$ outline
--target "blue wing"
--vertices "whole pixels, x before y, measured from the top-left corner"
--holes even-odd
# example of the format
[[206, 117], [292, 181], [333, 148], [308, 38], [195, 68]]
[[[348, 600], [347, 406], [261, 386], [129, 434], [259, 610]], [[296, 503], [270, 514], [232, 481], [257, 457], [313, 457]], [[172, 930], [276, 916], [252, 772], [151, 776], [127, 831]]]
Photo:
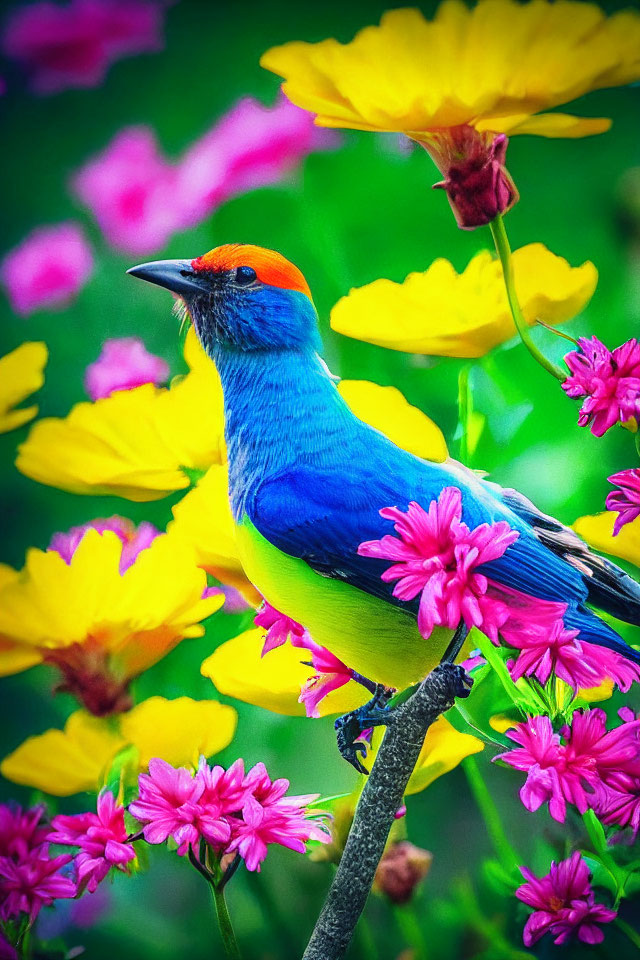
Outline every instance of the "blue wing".
[[[441, 465], [424, 461], [402, 450], [377, 431], [358, 423], [348, 448], [328, 451], [324, 463], [298, 464], [261, 480], [245, 503], [246, 512], [260, 533], [281, 551], [304, 560], [319, 574], [345, 581], [388, 602], [400, 604], [392, 595], [393, 586], [380, 580], [388, 561], [358, 556], [357, 549], [361, 542], [379, 538], [394, 531], [391, 522], [380, 517], [379, 510], [387, 505], [406, 509], [412, 499], [426, 508], [446, 486], [458, 486], [462, 492], [462, 519], [471, 527], [504, 519], [521, 534], [501, 558], [477, 568], [493, 580], [539, 598], [568, 604], [566, 623], [579, 628], [590, 640], [634, 655], [616, 633], [583, 606], [589, 595], [583, 572], [540, 540], [528, 517], [516, 512], [498, 488], [479, 479], [471, 472], [451, 461]], [[417, 612], [417, 599], [412, 608]]]

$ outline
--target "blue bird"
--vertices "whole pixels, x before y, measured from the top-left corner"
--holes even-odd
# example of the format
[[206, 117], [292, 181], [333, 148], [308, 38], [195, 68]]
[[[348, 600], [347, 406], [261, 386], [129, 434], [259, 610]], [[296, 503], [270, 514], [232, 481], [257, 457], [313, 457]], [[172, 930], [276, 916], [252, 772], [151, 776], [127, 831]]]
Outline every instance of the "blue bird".
[[638, 664], [640, 655], [592, 610], [591, 604], [629, 623], [640, 625], [640, 586], [613, 563], [594, 554], [574, 532], [537, 510], [524, 496], [481, 479], [453, 460], [432, 464], [405, 451], [350, 412], [321, 357], [316, 313], [306, 279], [296, 267], [279, 254], [255, 246], [229, 244], [193, 260], [156, 261], [132, 268], [129, 273], [167, 288], [183, 298], [201, 343], [216, 366], [223, 386], [231, 503], [243, 565], [249, 579], [275, 608], [306, 626], [314, 639], [367, 678], [400, 690], [423, 678], [446, 654], [457, 655], [463, 636], [451, 647], [453, 630], [437, 625], [427, 640], [417, 628], [418, 600], [406, 603], [392, 596], [393, 585], [380, 579], [389, 561], [358, 555], [358, 545], [394, 532], [389, 520], [379, 516], [381, 507], [396, 506], [405, 511], [412, 500], [426, 508], [449, 486], [461, 490], [463, 520], [470, 528], [505, 520], [519, 535], [500, 557], [476, 568], [494, 582], [538, 599], [566, 603], [565, 626], [578, 630], [580, 639], [612, 649]]

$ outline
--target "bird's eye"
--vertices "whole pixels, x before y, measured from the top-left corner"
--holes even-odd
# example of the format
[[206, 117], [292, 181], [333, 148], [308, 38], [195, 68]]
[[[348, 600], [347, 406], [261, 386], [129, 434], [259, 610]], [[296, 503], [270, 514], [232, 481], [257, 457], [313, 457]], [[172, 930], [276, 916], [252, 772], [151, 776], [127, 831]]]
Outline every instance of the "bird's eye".
[[236, 269], [234, 279], [236, 284], [246, 286], [252, 283], [258, 278], [255, 270], [248, 266], [241, 266]]

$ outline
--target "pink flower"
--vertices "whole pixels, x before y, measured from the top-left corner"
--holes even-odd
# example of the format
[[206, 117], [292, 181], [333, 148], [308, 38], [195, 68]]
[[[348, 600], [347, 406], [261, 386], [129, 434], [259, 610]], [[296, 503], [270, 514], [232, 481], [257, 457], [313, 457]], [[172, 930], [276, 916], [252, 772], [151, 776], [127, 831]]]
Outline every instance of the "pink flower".
[[567, 803], [574, 804], [580, 813], [597, 806], [603, 781], [614, 771], [630, 772], [640, 759], [639, 720], [633, 720], [609, 731], [606, 730], [606, 714], [600, 709], [574, 711], [571, 724], [563, 727], [559, 734], [554, 732], [548, 716], [531, 717], [506, 734], [520, 747], [495, 757], [527, 774], [527, 779], [520, 792], [521, 801], [528, 810], [534, 811], [548, 801], [550, 815], [559, 822], [565, 822]]
[[6, 857], [16, 860], [24, 859], [35, 853], [40, 852], [46, 844], [48, 828], [40, 823], [44, 812], [44, 806], [39, 805], [26, 810], [19, 806], [0, 804], [0, 857]]
[[249, 98], [241, 99], [199, 140], [188, 150], [178, 165], [177, 193], [182, 228], [198, 224], [212, 213], [219, 205], [233, 196], [282, 181], [312, 150], [335, 146], [336, 134], [315, 128], [311, 115], [281, 96], [271, 108]]
[[611, 679], [626, 693], [633, 682], [640, 680], [640, 667], [614, 651], [578, 639], [579, 631], [566, 629], [561, 619], [555, 621], [549, 629], [529, 629], [512, 636], [504, 627], [503, 635], [509, 644], [521, 651], [516, 661], [508, 666], [514, 682], [524, 676], [534, 676], [544, 685], [552, 674], [563, 680], [574, 689], [596, 687], [606, 679]]
[[617, 473], [608, 477], [609, 482], [618, 486], [621, 489], [610, 492], [606, 499], [606, 506], [608, 510], [619, 512], [615, 521], [613, 531], [614, 536], [618, 535], [623, 526], [635, 520], [640, 514], [640, 469], [632, 468]]
[[13, 310], [20, 315], [26, 316], [39, 309], [59, 309], [67, 305], [86, 283], [93, 270], [93, 259], [91, 250], [79, 225], [73, 222], [67, 222], [56, 225], [41, 227], [34, 230], [15, 248], [7, 254], [0, 266], [0, 278], [6, 289]]
[[116, 805], [113, 794], [109, 791], [102, 791], [97, 798], [97, 813], [89, 812], [77, 815], [57, 815], [52, 820], [53, 831], [48, 836], [49, 842], [79, 847], [80, 851], [75, 858], [79, 891], [86, 888], [91, 893], [95, 892], [99, 884], [107, 875], [112, 867], [127, 872], [126, 864], [135, 858], [135, 852], [132, 846], [126, 843], [127, 837], [124, 820], [124, 807]]
[[586, 397], [579, 414], [578, 426], [591, 425], [591, 432], [599, 438], [614, 424], [640, 418], [640, 343], [634, 338], [610, 352], [595, 336], [590, 339], [582, 338], [578, 340], [579, 350], [571, 352], [564, 357], [571, 373], [561, 386], [571, 398]]
[[0, 920], [6, 921], [23, 913], [28, 915], [32, 923], [43, 906], [49, 905], [57, 898], [73, 898], [76, 893], [76, 884], [69, 878], [62, 875], [60, 869], [71, 861], [71, 855], [63, 855], [51, 858], [44, 848], [39, 851], [31, 852], [27, 857], [16, 860], [4, 856], [0, 857]]
[[101, 534], [107, 531], [115, 533], [122, 542], [122, 547], [120, 563], [120, 573], [123, 574], [135, 561], [140, 553], [150, 545], [161, 532], [152, 524], [145, 521], [136, 526], [128, 519], [117, 515], [110, 518], [94, 520], [80, 526], [70, 528], [68, 532], [58, 532], [52, 537], [48, 549], [58, 552], [65, 562], [69, 564], [85, 534], [92, 529], [97, 530]]
[[548, 931], [554, 938], [554, 944], [563, 944], [574, 933], [581, 942], [592, 944], [601, 942], [604, 938], [603, 932], [598, 925], [613, 921], [617, 915], [616, 911], [595, 902], [595, 897], [591, 887], [589, 870], [579, 851], [575, 851], [567, 860], [551, 863], [549, 874], [541, 878], [536, 877], [528, 868], [522, 866], [521, 871], [527, 882], [518, 888], [516, 895], [522, 902], [534, 908], [534, 912], [528, 919], [523, 932], [523, 941], [526, 947], [532, 946]]
[[472, 531], [462, 520], [461, 491], [454, 486], [443, 489], [437, 501], [431, 501], [427, 513], [417, 502], [411, 502], [406, 513], [395, 507], [382, 508], [379, 515], [393, 521], [400, 538], [390, 535], [360, 544], [358, 551], [359, 555], [396, 561], [381, 574], [384, 582], [398, 580], [392, 595], [407, 602], [421, 594], [418, 616], [418, 626], [423, 636], [427, 639], [436, 625], [455, 629], [462, 619], [469, 626], [480, 627], [493, 641], [510, 614], [507, 605], [488, 591], [491, 582], [474, 568], [502, 556], [519, 535], [506, 521], [480, 525]]
[[129, 253], [145, 255], [163, 247], [177, 228], [176, 198], [176, 174], [174, 169], [160, 153], [154, 133], [149, 127], [124, 128], [103, 152], [78, 171], [72, 181], [72, 189], [82, 203], [90, 209], [110, 245]]
[[112, 395], [114, 391], [131, 389], [147, 383], [158, 384], [167, 380], [169, 375], [169, 365], [161, 358], [147, 351], [142, 340], [135, 337], [130, 338], [110, 339], [104, 342], [99, 358], [87, 367], [85, 373], [85, 389], [92, 401]]
[[254, 618], [254, 625], [267, 629], [261, 656], [282, 645], [289, 639], [294, 646], [306, 646], [306, 642], [302, 642], [308, 635], [306, 629], [296, 621], [281, 613], [264, 599]]
[[204, 787], [199, 801], [200, 805], [210, 808], [216, 808], [216, 816], [238, 813], [241, 809], [247, 795], [250, 791], [245, 778], [244, 764], [242, 759], [238, 759], [226, 770], [220, 765], [209, 767], [204, 757], [201, 756], [196, 778]]
[[[305, 843], [311, 839], [321, 842], [330, 842], [330, 835], [317, 819], [310, 819], [311, 814], [304, 808], [315, 797], [303, 796], [282, 797], [263, 804], [255, 796], [250, 795], [246, 798], [242, 811], [242, 820], [234, 821], [233, 837], [227, 849], [227, 853], [238, 852], [243, 859], [248, 870], [253, 871], [260, 871], [260, 866], [267, 854], [267, 845], [276, 843], [303, 854], [306, 849]], [[282, 781], [285, 785], [284, 790], [288, 788], [288, 781]]]
[[195, 777], [185, 768], [176, 769], [162, 759], [156, 758], [149, 762], [149, 773], [139, 775], [139, 798], [129, 805], [129, 812], [144, 825], [143, 833], [147, 842], [154, 844], [163, 843], [170, 836], [177, 842], [179, 855], [187, 853], [189, 847], [195, 848], [202, 837], [215, 846], [225, 845], [230, 839], [231, 831], [228, 823], [211, 803], [199, 803], [206, 785], [201, 775]]
[[72, 0], [65, 7], [45, 0], [16, 10], [7, 24], [2, 42], [2, 48], [5, 55], [21, 63], [30, 77], [32, 91], [38, 94], [52, 94], [68, 88], [97, 86], [104, 78], [110, 64], [119, 58], [162, 48], [161, 28], [164, 13], [162, 5], [148, 0]]
[[307, 717], [312, 718], [319, 718], [318, 706], [320, 701], [331, 692], [341, 687], [353, 679], [353, 671], [327, 649], [320, 646], [307, 637], [304, 646], [311, 651], [311, 664], [317, 673], [307, 680], [303, 686], [299, 698], [299, 702], [304, 704]]

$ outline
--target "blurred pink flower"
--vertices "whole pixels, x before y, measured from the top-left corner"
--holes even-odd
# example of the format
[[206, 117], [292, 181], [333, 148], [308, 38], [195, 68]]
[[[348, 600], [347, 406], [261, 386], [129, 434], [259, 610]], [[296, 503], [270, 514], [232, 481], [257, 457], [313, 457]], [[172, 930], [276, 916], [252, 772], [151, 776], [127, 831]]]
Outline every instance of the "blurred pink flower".
[[135, 858], [135, 852], [132, 846], [126, 843], [127, 837], [124, 820], [124, 807], [116, 805], [113, 794], [106, 789], [100, 793], [97, 799], [97, 813], [89, 812], [76, 815], [56, 815], [51, 822], [53, 830], [48, 836], [49, 842], [81, 848], [75, 857], [78, 885], [78, 892], [86, 889], [91, 893], [95, 892], [99, 884], [108, 874], [112, 867], [127, 872], [126, 864]]
[[20, 315], [26, 316], [39, 309], [55, 309], [65, 307], [86, 283], [93, 270], [93, 256], [81, 227], [72, 221], [56, 225], [36, 228], [15, 248], [6, 255], [0, 267], [0, 278], [5, 287], [13, 310]]
[[160, 384], [169, 378], [169, 366], [163, 359], [147, 351], [142, 340], [135, 337], [116, 338], [104, 341], [99, 358], [86, 368], [84, 381], [86, 392], [93, 401], [111, 395], [114, 391], [131, 389], [146, 383]]
[[462, 520], [461, 491], [456, 487], [445, 487], [426, 512], [417, 502], [411, 502], [406, 513], [396, 507], [387, 507], [380, 510], [381, 517], [393, 521], [398, 537], [386, 535], [379, 540], [363, 542], [358, 548], [359, 555], [396, 561], [380, 574], [383, 582], [398, 581], [393, 591], [394, 596], [406, 602], [421, 594], [417, 626], [427, 639], [436, 625], [455, 629], [462, 620], [469, 626], [479, 627], [494, 641], [509, 615], [508, 607], [503, 601], [487, 592], [491, 582], [482, 574], [474, 571], [477, 566], [501, 557], [520, 535], [505, 521], [480, 525], [472, 531]]
[[28, 857], [32, 853], [40, 851], [47, 841], [48, 828], [40, 823], [44, 812], [44, 806], [40, 805], [25, 810], [17, 805], [0, 804], [0, 857], [7, 857], [17, 860]]
[[272, 107], [267, 107], [252, 98], [242, 98], [201, 138], [185, 153], [178, 166], [177, 192], [182, 227], [192, 226], [200, 222], [222, 203], [233, 196], [282, 181], [311, 151], [335, 147], [338, 136], [332, 131], [323, 131], [314, 125], [312, 115], [281, 96]]
[[177, 228], [176, 171], [160, 153], [154, 133], [149, 127], [126, 127], [114, 138], [106, 149], [77, 172], [72, 179], [72, 189], [81, 202], [90, 209], [108, 242], [115, 247], [133, 254], [147, 254], [164, 246]]
[[534, 908], [534, 912], [528, 919], [523, 932], [523, 943], [530, 948], [547, 932], [553, 935], [555, 944], [565, 943], [574, 933], [581, 942], [591, 944], [600, 943], [605, 935], [598, 925], [613, 921], [617, 915], [616, 911], [595, 902], [595, 897], [591, 887], [589, 870], [579, 851], [575, 851], [570, 858], [558, 863], [553, 861], [548, 875], [539, 879], [526, 867], [519, 868], [527, 882], [517, 889], [516, 895], [522, 902]]
[[578, 422], [579, 426], [591, 425], [591, 432], [599, 438], [614, 424], [640, 418], [640, 343], [634, 338], [611, 351], [594, 336], [590, 339], [580, 338], [578, 342], [579, 350], [568, 353], [564, 359], [571, 373], [561, 386], [570, 398], [586, 397], [580, 410]]
[[49, 905], [57, 898], [73, 898], [76, 893], [76, 884], [69, 878], [61, 874], [60, 869], [72, 860], [71, 855], [61, 855], [51, 859], [44, 848], [39, 851], [31, 852], [27, 857], [17, 860], [7, 857], [0, 857], [0, 919], [5, 921], [17, 917], [21, 914], [28, 914], [31, 922], [36, 918], [42, 906]]
[[161, 532], [152, 524], [145, 521], [136, 526], [129, 519], [115, 515], [109, 518], [94, 520], [80, 526], [70, 528], [67, 532], [58, 532], [54, 534], [47, 549], [58, 552], [65, 562], [69, 564], [74, 554], [86, 533], [92, 529], [102, 533], [109, 531], [115, 533], [120, 539], [122, 543], [122, 549], [120, 563], [120, 573], [122, 574], [134, 563], [141, 551], [148, 547]]
[[289, 639], [294, 646], [306, 646], [306, 642], [303, 642], [308, 635], [306, 629], [296, 621], [281, 613], [264, 599], [254, 618], [254, 625], [267, 629], [261, 656], [282, 645]]
[[613, 536], [617, 536], [624, 525], [628, 524], [640, 516], [640, 468], [631, 468], [617, 473], [608, 477], [608, 481], [621, 489], [610, 492], [606, 499], [606, 508], [619, 513], [614, 523]]
[[144, 825], [143, 832], [146, 841], [153, 844], [164, 843], [170, 835], [176, 841], [179, 855], [185, 855], [190, 847], [194, 849], [202, 837], [215, 846], [223, 846], [230, 840], [231, 832], [228, 822], [220, 816], [218, 805], [199, 803], [206, 785], [201, 774], [195, 777], [185, 768], [175, 768], [163, 760], [156, 758], [149, 762], [149, 773], [139, 775], [139, 798], [129, 805], [129, 812]]
[[2, 40], [2, 50], [6, 56], [21, 63], [29, 76], [32, 90], [37, 94], [53, 94], [68, 88], [94, 87], [102, 82], [111, 63], [123, 57], [162, 49], [163, 4], [147, 0], [72, 0], [65, 6], [43, 0], [15, 10], [7, 22]]
[[0, 931], [0, 960], [18, 960], [18, 955], [14, 947], [9, 942], [1, 930]]
[[576, 691], [580, 688], [596, 687], [606, 679], [613, 679], [623, 692], [627, 692], [633, 682], [640, 680], [640, 667], [614, 651], [578, 639], [579, 631], [566, 629], [561, 619], [557, 620], [549, 629], [537, 630], [533, 624], [529, 629], [507, 637], [507, 631], [502, 630], [508, 643], [521, 651], [516, 661], [508, 664], [512, 679], [516, 681], [524, 676], [534, 676], [544, 685], [552, 674], [563, 680]]

